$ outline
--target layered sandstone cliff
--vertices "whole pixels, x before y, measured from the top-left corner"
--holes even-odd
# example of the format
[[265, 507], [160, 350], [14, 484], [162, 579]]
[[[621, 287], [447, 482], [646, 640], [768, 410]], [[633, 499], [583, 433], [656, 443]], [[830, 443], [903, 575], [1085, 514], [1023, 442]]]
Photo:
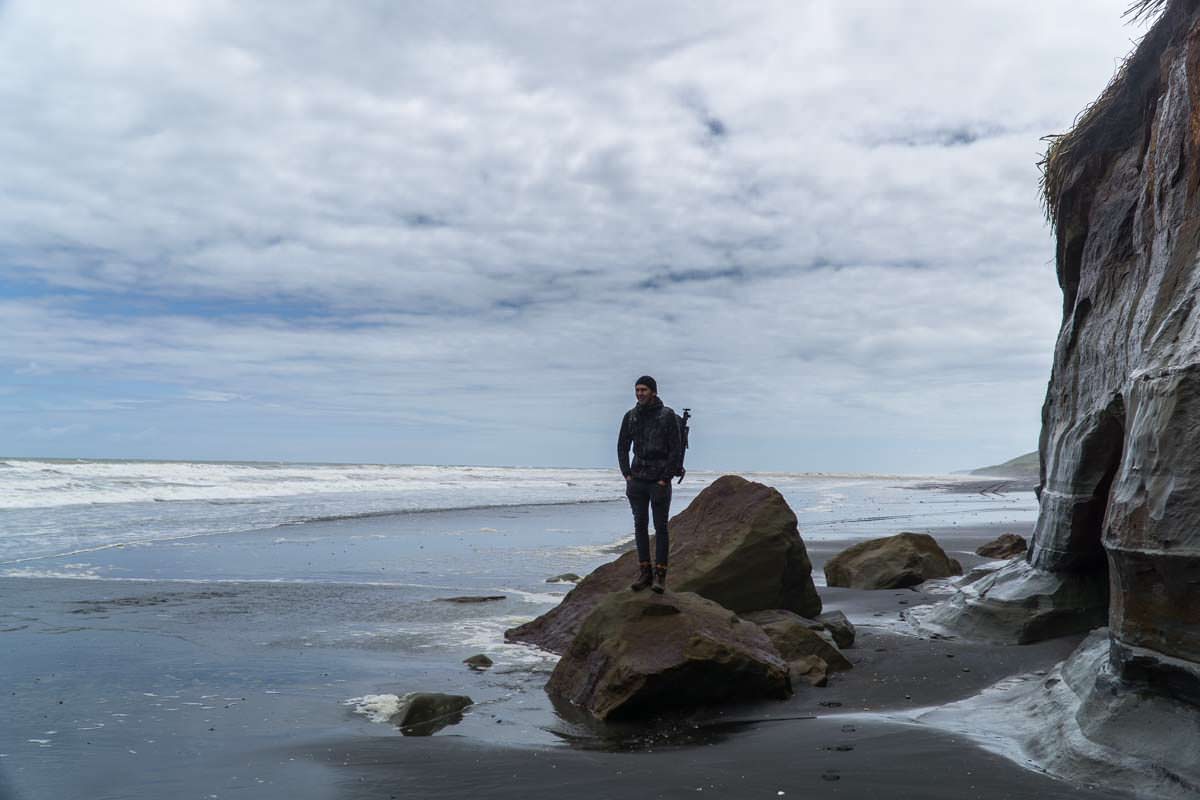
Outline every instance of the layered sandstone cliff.
[[[963, 593], [931, 616], [932, 627], [1009, 641], [1024, 641], [1108, 622], [1111, 631], [1109, 669], [1125, 684], [1200, 703], [1200, 308], [1200, 0], [1148, 1], [1137, 8], [1160, 17], [1098, 101], [1085, 112], [1071, 132], [1053, 141], [1044, 164], [1046, 200], [1057, 238], [1057, 271], [1064, 298], [1063, 319], [1042, 416], [1040, 514], [1027, 559], [996, 579]], [[1036, 615], [1057, 624], [1029, 625]]]

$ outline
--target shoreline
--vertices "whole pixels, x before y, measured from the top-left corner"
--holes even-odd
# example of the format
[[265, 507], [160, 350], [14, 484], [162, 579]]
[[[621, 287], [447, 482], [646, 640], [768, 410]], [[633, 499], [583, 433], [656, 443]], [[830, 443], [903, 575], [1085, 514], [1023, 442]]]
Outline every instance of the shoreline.
[[[10, 678], [1, 709], [18, 723], [0, 734], [0, 798], [26, 800], [77, 795], [85, 785], [94, 798], [153, 798], [180, 793], [223, 794], [247, 790], [267, 800], [388, 796], [404, 785], [418, 796], [449, 799], [469, 790], [493, 797], [551, 798], [555, 784], [598, 797], [643, 793], [649, 780], [660, 797], [694, 795], [697, 788], [766, 791], [772, 775], [798, 759], [810, 770], [839, 770], [838, 780], [800, 775], [770, 792], [820, 789], [820, 796], [854, 797], [886, 780], [925, 797], [923, 769], [882, 763], [913, 758], [963, 760], [999, 774], [1007, 795], [948, 781], [970, 797], [1101, 797], [994, 759], [974, 743], [915, 725], [904, 716], [914, 709], [968, 697], [996, 680], [1053, 664], [1071, 650], [1070, 640], [1008, 651], [916, 637], [901, 617], [911, 607], [943, 597], [936, 582], [912, 589], [870, 592], [819, 587], [826, 610], [842, 610], [859, 628], [858, 644], [846, 652], [856, 669], [835, 675], [826, 689], [800, 688], [789, 701], [702, 709], [633, 726], [599, 726], [560, 714], [543, 689], [555, 658], [528, 646], [502, 643], [502, 629], [537, 615], [570, 586], [544, 584], [545, 577], [565, 571], [582, 571], [611, 558], [608, 548], [627, 523], [625, 508], [593, 504], [430, 515], [418, 524], [368, 518], [296, 527], [285, 543], [252, 534], [231, 535], [214, 547], [144, 546], [112, 551], [93, 577], [0, 577], [0, 670]], [[477, 701], [461, 722], [425, 739], [402, 736], [388, 724], [370, 722], [346, 705], [356, 697], [409, 691], [465, 692]], [[826, 558], [858, 541], [909, 528], [932, 533], [967, 569], [982, 560], [972, 550], [1005, 530], [1027, 534], [1033, 522], [898, 526], [899, 519], [843, 528], [840, 537], [804, 538], [818, 579]], [[423, 584], [389, 581], [371, 566], [407, 552], [406, 573], [416, 575], [467, 545], [487, 553], [540, 554], [518, 580], [508, 561], [482, 558], [489, 571], [433, 573]], [[932, 496], [927, 522], [949, 506], [976, 510], [962, 519], [986, 518], [992, 504]], [[506, 601], [468, 606], [432, 602], [452, 587], [455, 593], [509, 594]], [[486, 673], [471, 673], [460, 660], [482, 650], [497, 661]], [[709, 783], [685, 786], [700, 767]], [[842, 724], [859, 732], [847, 741]]]

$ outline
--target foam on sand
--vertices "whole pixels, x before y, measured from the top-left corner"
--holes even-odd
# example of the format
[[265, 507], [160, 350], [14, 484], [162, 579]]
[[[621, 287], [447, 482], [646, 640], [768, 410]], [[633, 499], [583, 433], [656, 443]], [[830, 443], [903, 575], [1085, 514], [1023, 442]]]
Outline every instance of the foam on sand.
[[399, 696], [395, 694], [370, 694], [359, 697], [353, 698], [344, 701], [343, 705], [351, 707], [353, 712], [367, 717], [370, 721], [378, 723], [386, 723], [400, 712], [409, 695]]

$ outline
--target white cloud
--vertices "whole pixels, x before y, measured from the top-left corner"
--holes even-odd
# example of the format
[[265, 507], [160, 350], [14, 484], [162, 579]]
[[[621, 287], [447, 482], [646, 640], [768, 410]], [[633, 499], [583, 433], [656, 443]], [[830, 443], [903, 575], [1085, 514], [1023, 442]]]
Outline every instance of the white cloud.
[[225, 403], [240, 399], [242, 399], [242, 396], [234, 393], [209, 390], [190, 390], [184, 394], [184, 399], [205, 402]]
[[[657, 371], [667, 393], [704, 409], [713, 465], [759, 453], [765, 466], [902, 465], [904, 441], [929, 451], [915, 467], [966, 466], [1033, 446], [1060, 304], [1036, 189], [1040, 136], [1063, 128], [1104, 85], [1135, 32], [1119, 23], [1125, 0], [1096, 3], [1086, 15], [1067, 2], [871, 2], [553, 5], [515, 2], [489, 7], [178, 2], [62, 5], [23, 1], [0, 8], [0, 112], [23, 123], [0, 132], [7, 190], [0, 196], [0, 272], [40, 291], [0, 303], [8, 334], [0, 343], [0, 366], [74, 377], [95, 396], [127, 389], [260, 410], [263, 436], [276, 408], [320, 416], [331, 431], [363, 419], [458, 430], [404, 460], [446, 460], [478, 454], [479, 431], [491, 431], [492, 461], [540, 462], [550, 446], [527, 432], [548, 420], [594, 464], [593, 441], [640, 371]], [[853, 449], [823, 442], [841, 430]], [[738, 449], [763, 432], [757, 452]]]
[[52, 426], [48, 427], [40, 426], [35, 426], [26, 433], [33, 438], [57, 438], [64, 437], [83, 432], [87, 430], [87, 426], [80, 424], [66, 424], [68, 425]]

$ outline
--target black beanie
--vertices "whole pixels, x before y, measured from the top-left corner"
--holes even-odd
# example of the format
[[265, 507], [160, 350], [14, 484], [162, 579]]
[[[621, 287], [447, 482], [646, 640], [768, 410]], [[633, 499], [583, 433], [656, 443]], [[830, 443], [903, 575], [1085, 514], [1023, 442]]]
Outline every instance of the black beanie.
[[644, 374], [635, 381], [635, 386], [639, 385], [643, 385], [649, 388], [653, 392], [657, 395], [657, 384], [654, 378]]

